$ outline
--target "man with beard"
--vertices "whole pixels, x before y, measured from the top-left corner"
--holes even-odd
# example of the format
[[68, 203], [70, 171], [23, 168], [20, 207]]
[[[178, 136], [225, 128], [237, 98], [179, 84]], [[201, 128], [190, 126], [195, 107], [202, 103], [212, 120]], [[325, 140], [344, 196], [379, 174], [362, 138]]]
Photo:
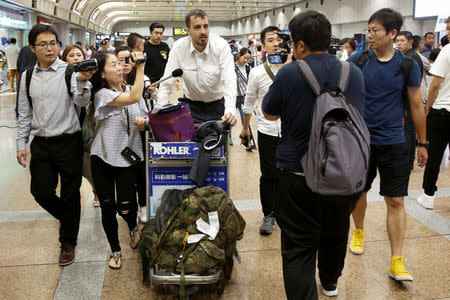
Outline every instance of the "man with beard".
[[[174, 70], [179, 68], [183, 69], [184, 91], [185, 97], [183, 101], [188, 103], [195, 123], [200, 123], [210, 120], [222, 120], [226, 124], [236, 125], [235, 115], [236, 107], [237, 81], [234, 66], [234, 61], [227, 41], [215, 34], [209, 32], [209, 18], [203, 10], [195, 9], [188, 13], [186, 17], [186, 25], [189, 36], [177, 40], [173, 45], [165, 70], [164, 77], [169, 76]], [[172, 78], [161, 83], [157, 96], [156, 108], [160, 108], [169, 102], [169, 98], [176, 79]]]

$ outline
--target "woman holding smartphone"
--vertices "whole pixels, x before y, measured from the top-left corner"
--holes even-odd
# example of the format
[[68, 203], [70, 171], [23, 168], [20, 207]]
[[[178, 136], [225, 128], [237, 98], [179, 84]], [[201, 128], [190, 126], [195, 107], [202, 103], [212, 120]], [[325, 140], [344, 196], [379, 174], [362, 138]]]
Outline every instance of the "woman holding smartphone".
[[142, 143], [139, 131], [144, 129], [145, 123], [144, 117], [148, 112], [141, 96], [144, 85], [144, 70], [145, 60], [142, 52], [131, 53], [133, 60], [138, 62], [136, 66], [136, 78], [132, 89], [123, 82], [123, 70], [115, 54], [102, 52], [96, 54], [98, 69], [91, 79], [93, 85], [92, 94], [94, 98], [96, 130], [97, 133], [91, 147], [91, 164], [94, 183], [100, 203], [102, 214], [102, 224], [111, 248], [108, 265], [113, 269], [120, 269], [122, 264], [121, 257], [121, 249], [118, 237], [118, 225], [116, 217], [117, 212], [127, 223], [130, 235], [130, 245], [133, 249], [137, 248], [140, 237], [140, 233], [137, 226], [136, 182], [138, 174], [137, 163], [144, 158], [142, 148]]

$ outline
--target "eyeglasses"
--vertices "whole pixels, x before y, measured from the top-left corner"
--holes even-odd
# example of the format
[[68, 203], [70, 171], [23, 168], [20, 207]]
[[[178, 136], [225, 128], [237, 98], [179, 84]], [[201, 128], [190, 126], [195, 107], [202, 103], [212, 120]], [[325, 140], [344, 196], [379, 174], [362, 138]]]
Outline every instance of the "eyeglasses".
[[51, 43], [43, 42], [39, 42], [41, 43], [35, 44], [36, 47], [43, 48], [47, 48], [49, 46], [53, 48], [57, 46], [59, 44], [56, 42], [49, 42]]
[[367, 34], [369, 34], [376, 35], [377, 33], [377, 32], [385, 30], [383, 29], [366, 29]]

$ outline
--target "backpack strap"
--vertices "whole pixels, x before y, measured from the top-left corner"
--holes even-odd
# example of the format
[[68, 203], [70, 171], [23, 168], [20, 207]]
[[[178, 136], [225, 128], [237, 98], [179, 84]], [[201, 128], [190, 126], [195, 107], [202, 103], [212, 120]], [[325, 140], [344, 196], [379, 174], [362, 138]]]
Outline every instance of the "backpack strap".
[[402, 99], [402, 103], [404, 111], [404, 116], [408, 115], [409, 105], [407, 89], [407, 85], [410, 71], [411, 71], [414, 63], [414, 59], [412, 57], [408, 56], [405, 55], [398, 70], [395, 74], [397, 75], [397, 74], [401, 73], [403, 80]]
[[297, 60], [296, 62], [301, 74], [302, 74], [304, 79], [315, 94], [316, 96], [320, 94], [321, 90], [321, 86], [318, 81], [312, 70], [308, 64], [305, 60]]
[[34, 66], [25, 71], [26, 73], [26, 89], [27, 97], [29, 104], [30, 108], [33, 108], [32, 104], [32, 100], [30, 94], [30, 89], [31, 79], [33, 74]]
[[275, 77], [275, 76], [271, 70], [270, 71], [270, 67], [269, 67], [267, 62], [265, 62], [264, 65], [265, 70], [268, 75], [271, 79], [273, 81]]
[[358, 62], [357, 63], [358, 67], [362, 70], [364, 66], [368, 60], [370, 56], [370, 48], [366, 48], [368, 49], [363, 50], [360, 54], [358, 58]]
[[350, 73], [350, 63], [349, 63], [345, 61], [340, 61], [341, 67], [340, 75], [339, 78], [339, 82], [338, 86], [342, 93], [346, 92], [349, 83]]
[[65, 75], [65, 80], [69, 96], [72, 97], [73, 95], [71, 91], [71, 79], [72, 75], [74, 72], [74, 66], [70, 64], [68, 64], [66, 68]]

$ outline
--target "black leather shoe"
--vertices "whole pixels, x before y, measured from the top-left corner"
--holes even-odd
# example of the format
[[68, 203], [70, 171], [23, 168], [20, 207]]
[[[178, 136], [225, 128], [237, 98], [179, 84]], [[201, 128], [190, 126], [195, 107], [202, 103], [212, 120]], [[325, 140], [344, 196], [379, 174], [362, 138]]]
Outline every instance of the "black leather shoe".
[[72, 264], [75, 259], [75, 246], [69, 243], [62, 243], [61, 246], [61, 250], [59, 258], [59, 265], [62, 266], [66, 266]]

